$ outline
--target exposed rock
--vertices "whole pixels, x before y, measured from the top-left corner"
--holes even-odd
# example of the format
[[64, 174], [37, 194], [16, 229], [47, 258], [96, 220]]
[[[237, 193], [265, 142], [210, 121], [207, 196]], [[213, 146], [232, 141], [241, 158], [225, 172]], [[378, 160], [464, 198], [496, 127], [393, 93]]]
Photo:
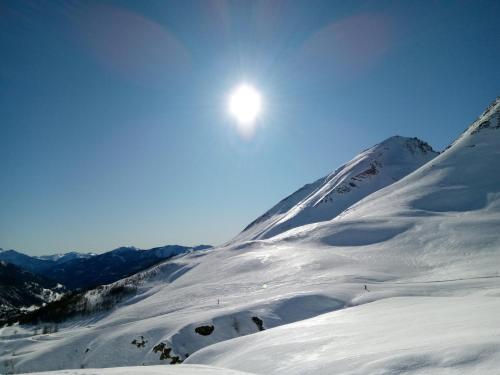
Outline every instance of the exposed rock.
[[255, 316], [251, 318], [253, 322], [257, 325], [257, 329], [258, 327], [259, 331], [262, 331], [266, 329], [263, 326], [263, 320]]
[[172, 358], [170, 355], [172, 349], [168, 347], [167, 347], [165, 343], [162, 342], [153, 347], [153, 352], [156, 353], [160, 353], [160, 355], [159, 359], [162, 360]]
[[145, 347], [145, 345], [148, 341], [143, 338], [145, 337], [141, 336], [140, 335], [140, 339], [135, 339], [130, 343], [137, 346], [137, 348]]
[[182, 360], [177, 356], [173, 356], [169, 358], [171, 358], [171, 360], [170, 364], [178, 364], [182, 363]]
[[195, 332], [201, 335], [206, 336], [210, 335], [214, 330], [214, 326], [212, 325], [209, 325], [205, 326], [195, 327]]

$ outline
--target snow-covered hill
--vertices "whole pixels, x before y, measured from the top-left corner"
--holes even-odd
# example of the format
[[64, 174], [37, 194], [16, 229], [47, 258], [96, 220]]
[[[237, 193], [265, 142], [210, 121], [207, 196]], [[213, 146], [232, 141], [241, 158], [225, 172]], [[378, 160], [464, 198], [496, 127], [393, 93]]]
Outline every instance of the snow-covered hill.
[[120, 283], [134, 283], [136, 291], [110, 312], [73, 319], [61, 325], [58, 333], [47, 335], [33, 335], [33, 326], [2, 327], [0, 336], [4, 353], [0, 355], [0, 364], [7, 364], [18, 372], [67, 368], [148, 365], [179, 362], [212, 365], [264, 374], [330, 374], [334, 371], [341, 374], [496, 374], [499, 367], [500, 265], [500, 129], [499, 122], [500, 100], [498, 100], [444, 152], [404, 178], [365, 197], [333, 219], [296, 227], [267, 239], [237, 242], [212, 250], [180, 255]]
[[245, 240], [266, 239], [290, 229], [304, 225], [333, 219], [344, 210], [368, 195], [395, 182], [418, 168], [438, 155], [428, 144], [416, 138], [409, 138], [398, 136], [394, 136], [362, 152], [353, 159], [330, 174], [310, 184], [304, 186], [300, 189], [281, 201], [246, 227], [231, 243], [240, 242]]
[[201, 350], [188, 359], [188, 363], [210, 363], [226, 368], [236, 368], [262, 374], [462, 374], [497, 374], [500, 361], [500, 307], [497, 298], [467, 297], [405, 297], [385, 299], [358, 307], [330, 313], [260, 333], [220, 343]]

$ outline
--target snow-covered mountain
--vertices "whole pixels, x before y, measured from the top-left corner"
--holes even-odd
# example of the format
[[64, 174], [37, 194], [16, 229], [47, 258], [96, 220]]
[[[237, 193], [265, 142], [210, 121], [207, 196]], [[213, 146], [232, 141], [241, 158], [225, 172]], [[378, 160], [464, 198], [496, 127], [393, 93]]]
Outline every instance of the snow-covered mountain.
[[333, 219], [344, 210], [368, 195], [382, 188], [391, 184], [412, 172], [438, 155], [428, 144], [416, 138], [409, 138], [398, 136], [394, 136], [364, 151], [332, 173], [310, 184], [306, 185], [281, 201], [246, 227], [231, 243], [240, 242], [245, 240], [266, 239], [281, 233], [289, 229], [304, 225]]
[[[34, 335], [30, 325], [0, 328], [0, 339], [4, 348], [0, 361], [16, 372], [69, 368], [149, 365], [171, 363], [201, 364], [261, 374], [462, 374], [466, 373], [497, 374], [500, 363], [500, 237], [498, 231], [500, 227], [500, 100], [497, 100], [444, 152], [405, 177], [363, 198], [332, 219], [295, 227], [269, 238], [250, 241], [243, 239], [213, 250], [182, 254], [128, 278], [109, 285], [110, 289], [134, 285], [134, 291], [109, 312], [72, 319], [61, 325], [58, 334]], [[89, 290], [88, 299], [99, 293]]]
[[[331, 278], [332, 284], [322, 291], [342, 299], [353, 285], [364, 284], [363, 292], [348, 301], [344, 309], [272, 330], [207, 347], [188, 358], [187, 363], [201, 363], [261, 373], [309, 374], [329, 373], [332, 368], [340, 374], [461, 374], [469, 373], [497, 374], [500, 363], [500, 167], [500, 97], [442, 154], [402, 180], [367, 197], [330, 222], [309, 225], [294, 229], [272, 239], [265, 248], [277, 251], [325, 246], [334, 258], [324, 265], [319, 257], [298, 267], [295, 276], [311, 266], [317, 271], [303, 288], [307, 294], [319, 283]], [[340, 288], [334, 281], [345, 285]]]
[[0, 322], [12, 315], [19, 314], [23, 309], [27, 310], [38, 307], [42, 304], [56, 300], [66, 291], [62, 286], [54, 281], [27, 271], [20, 268], [12, 264], [0, 260]]

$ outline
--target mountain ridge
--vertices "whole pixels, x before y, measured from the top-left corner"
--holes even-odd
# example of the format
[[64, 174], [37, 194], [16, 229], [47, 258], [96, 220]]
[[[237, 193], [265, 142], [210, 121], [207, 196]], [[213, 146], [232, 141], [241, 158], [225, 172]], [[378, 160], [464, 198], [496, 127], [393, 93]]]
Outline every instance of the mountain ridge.
[[363, 151], [351, 160], [324, 177], [304, 186], [282, 200], [252, 222], [239, 234], [226, 244], [235, 243], [244, 240], [266, 239], [292, 228], [311, 223], [330, 220], [359, 200], [372, 193], [402, 178], [438, 155], [429, 144], [417, 138], [411, 138], [399, 136], [393, 136]]

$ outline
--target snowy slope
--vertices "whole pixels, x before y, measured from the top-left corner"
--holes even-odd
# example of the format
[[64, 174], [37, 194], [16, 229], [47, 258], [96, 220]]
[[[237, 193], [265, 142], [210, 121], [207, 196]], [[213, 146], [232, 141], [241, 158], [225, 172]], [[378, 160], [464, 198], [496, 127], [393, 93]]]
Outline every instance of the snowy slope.
[[332, 219], [353, 204], [370, 194], [400, 179], [418, 168], [438, 155], [428, 144], [416, 138], [410, 138], [394, 136], [364, 151], [332, 173], [310, 184], [306, 185], [280, 202], [250, 224], [238, 235], [231, 242], [269, 238], [290, 229], [303, 225]]
[[500, 359], [500, 305], [497, 298], [480, 298], [474, 297], [432, 297], [410, 298], [406, 297], [387, 299], [358, 307], [326, 314], [307, 320], [211, 346], [196, 353], [188, 359], [187, 363], [212, 363], [221, 367], [247, 370], [262, 374], [455, 374], [498, 374]]
[[88, 369], [66, 370], [47, 372], [30, 373], [33, 375], [112, 375], [182, 375], [242, 375], [246, 373], [207, 366], [189, 365], [191, 366], [180, 366], [168, 368], [164, 366], [150, 366], [146, 367], [142, 366], [130, 367], [123, 367], [100, 369]]
[[135, 283], [136, 292], [107, 313], [73, 319], [59, 326], [59, 332], [47, 335], [34, 335], [34, 327], [5, 327], [0, 330], [0, 364], [10, 364], [16, 372], [48, 370], [66, 368], [150, 365], [182, 361], [220, 366], [260, 373], [331, 373], [333, 368], [344, 374], [454, 374], [465, 373], [496, 374], [500, 366], [497, 317], [500, 310], [500, 169], [498, 163], [500, 153], [499, 100], [446, 151], [406, 177], [366, 197], [332, 220], [297, 227], [268, 239], [238, 243], [212, 250], [181, 255], [123, 282]]

